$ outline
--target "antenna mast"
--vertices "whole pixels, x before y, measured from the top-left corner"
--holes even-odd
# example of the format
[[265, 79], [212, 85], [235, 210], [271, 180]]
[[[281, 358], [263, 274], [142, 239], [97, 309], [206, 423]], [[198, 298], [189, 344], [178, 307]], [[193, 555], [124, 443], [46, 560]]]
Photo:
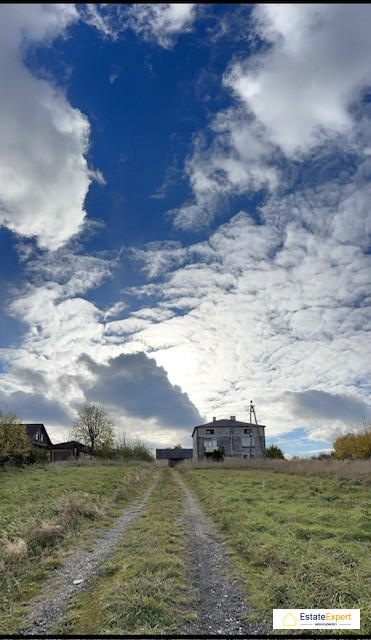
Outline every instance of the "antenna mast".
[[252, 417], [254, 417], [255, 424], [258, 425], [255, 411], [255, 407], [251, 399], [249, 409], [250, 415], [249, 420], [251, 425], [252, 423]]

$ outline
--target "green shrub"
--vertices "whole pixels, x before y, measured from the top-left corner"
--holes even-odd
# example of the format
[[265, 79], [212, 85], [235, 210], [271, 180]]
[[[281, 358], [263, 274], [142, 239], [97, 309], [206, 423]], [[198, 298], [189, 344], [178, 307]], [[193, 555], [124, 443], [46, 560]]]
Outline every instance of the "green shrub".
[[267, 448], [265, 454], [267, 458], [282, 459], [284, 459], [284, 454], [281, 449], [274, 445], [271, 445], [271, 446]]

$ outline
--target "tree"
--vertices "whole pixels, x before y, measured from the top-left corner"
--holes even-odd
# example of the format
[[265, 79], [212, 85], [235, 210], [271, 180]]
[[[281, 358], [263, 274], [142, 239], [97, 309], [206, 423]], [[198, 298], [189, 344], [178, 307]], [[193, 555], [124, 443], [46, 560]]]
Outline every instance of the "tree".
[[117, 438], [117, 444], [114, 453], [114, 455], [122, 460], [139, 460], [146, 461], [150, 462], [154, 460], [154, 457], [150, 450], [138, 439], [134, 442], [130, 442], [127, 438], [125, 434], [123, 434]]
[[271, 445], [271, 446], [267, 448], [265, 454], [267, 458], [284, 459], [284, 454], [281, 449], [274, 445]]
[[7, 463], [13, 464], [19, 466], [28, 462], [32, 449], [30, 441], [27, 435], [25, 426], [21, 424], [20, 418], [12, 412], [8, 412], [4, 414], [0, 410], [0, 465]]
[[181, 444], [178, 444], [174, 445], [173, 449], [182, 449], [182, 445]]
[[72, 437], [77, 440], [81, 440], [89, 449], [91, 454], [94, 455], [101, 453], [104, 455], [110, 450], [114, 441], [114, 422], [106, 409], [102, 405], [98, 405], [88, 402], [78, 405], [73, 422], [72, 430]]
[[338, 436], [333, 443], [334, 451], [334, 457], [338, 459], [366, 459], [371, 457], [371, 420], [365, 420], [360, 424], [349, 427], [347, 433]]

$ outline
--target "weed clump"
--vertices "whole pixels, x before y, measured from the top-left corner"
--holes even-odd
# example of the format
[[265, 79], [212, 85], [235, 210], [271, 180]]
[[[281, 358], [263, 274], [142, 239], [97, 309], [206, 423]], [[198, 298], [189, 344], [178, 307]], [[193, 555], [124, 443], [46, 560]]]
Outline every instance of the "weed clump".
[[60, 524], [54, 521], [44, 520], [37, 520], [31, 525], [29, 533], [29, 539], [31, 544], [40, 546], [41, 547], [45, 547], [53, 543], [65, 534], [64, 527]]
[[0, 540], [0, 571], [4, 570], [8, 567], [13, 567], [18, 565], [26, 558], [28, 554], [28, 550], [27, 543], [23, 538], [19, 538], [13, 541], [4, 540]]
[[104, 507], [93, 503], [87, 494], [76, 494], [78, 493], [60, 497], [57, 508], [57, 512], [60, 519], [65, 522], [71, 525], [80, 517], [93, 519], [101, 517], [104, 515]]

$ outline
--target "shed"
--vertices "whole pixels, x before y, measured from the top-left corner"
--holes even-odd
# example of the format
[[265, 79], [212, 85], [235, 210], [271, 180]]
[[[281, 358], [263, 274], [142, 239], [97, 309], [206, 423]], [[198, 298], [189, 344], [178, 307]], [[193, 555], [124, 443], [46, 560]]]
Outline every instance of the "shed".
[[184, 460], [193, 458], [193, 449], [167, 448], [169, 449], [156, 449], [156, 460], [162, 460], [165, 465], [172, 467], [176, 466], [180, 462]]
[[77, 441], [70, 441], [66, 442], [60, 443], [51, 446], [51, 462], [66, 460], [72, 458], [79, 458], [80, 456], [88, 453], [88, 448], [83, 444]]

